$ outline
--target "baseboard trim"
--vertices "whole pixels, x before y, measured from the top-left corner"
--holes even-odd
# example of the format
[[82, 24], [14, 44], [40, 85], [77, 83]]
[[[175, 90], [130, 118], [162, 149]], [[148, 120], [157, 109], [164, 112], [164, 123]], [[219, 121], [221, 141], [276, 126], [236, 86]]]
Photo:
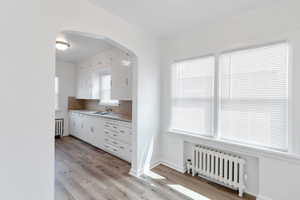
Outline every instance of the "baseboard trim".
[[131, 168], [129, 172], [130, 175], [136, 177], [140, 177], [143, 173], [143, 169], [137, 170], [136, 170], [132, 168]]
[[[131, 168], [129, 172], [130, 175], [137, 177], [139, 177], [143, 174], [144, 174], [145, 169], [143, 168], [138, 170]], [[155, 161], [157, 162], [153, 162], [150, 166], [150, 169], [152, 169], [156, 167], [162, 163], [159, 161]]]
[[186, 171], [186, 169], [182, 166], [183, 167], [178, 167], [178, 166], [170, 162], [166, 161], [160, 161], [160, 164], [164, 165], [181, 173], [185, 173]]
[[270, 198], [262, 195], [258, 195], [257, 198], [257, 200], [273, 200]]
[[157, 162], [153, 162], [150, 166], [150, 169], [152, 169], [156, 167], [161, 164], [161, 161], [155, 161]]

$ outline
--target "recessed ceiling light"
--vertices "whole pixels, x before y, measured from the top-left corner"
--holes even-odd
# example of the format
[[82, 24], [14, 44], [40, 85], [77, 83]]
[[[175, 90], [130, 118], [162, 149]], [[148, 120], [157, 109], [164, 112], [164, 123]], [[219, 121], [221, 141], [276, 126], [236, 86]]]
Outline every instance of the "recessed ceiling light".
[[67, 50], [70, 46], [70, 44], [66, 42], [62, 41], [56, 41], [56, 49], [63, 51]]

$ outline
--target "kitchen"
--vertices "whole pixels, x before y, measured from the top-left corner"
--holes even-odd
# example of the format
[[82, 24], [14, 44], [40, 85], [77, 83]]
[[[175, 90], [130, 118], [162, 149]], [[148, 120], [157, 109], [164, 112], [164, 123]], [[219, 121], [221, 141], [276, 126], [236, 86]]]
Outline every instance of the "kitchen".
[[56, 46], [57, 50], [56, 71], [56, 119], [64, 119], [63, 130], [61, 135], [76, 138], [126, 161], [131, 163], [132, 145], [132, 67], [135, 63], [135, 56], [127, 50], [112, 42], [105, 38], [95, 38], [81, 33], [73, 32], [62, 32], [57, 38]]
[[300, 158], [300, 100], [299, 89], [300, 40], [299, 17], [300, 0], [266, 0], [220, 1], [216, 0], [178, 1], [59, 0], [27, 1], [10, 0], [1, 2], [1, 66], [0, 70], [1, 104], [1, 166], [0, 175], [1, 199], [14, 200], [121, 200], [166, 200], [198, 199], [203, 200], [239, 200], [243, 199], [272, 200], [299, 200]]

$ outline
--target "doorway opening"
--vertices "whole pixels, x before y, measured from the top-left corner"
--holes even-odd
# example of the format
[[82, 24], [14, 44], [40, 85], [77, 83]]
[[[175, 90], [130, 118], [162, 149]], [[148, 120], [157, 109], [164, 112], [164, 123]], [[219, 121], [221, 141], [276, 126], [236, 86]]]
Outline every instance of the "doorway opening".
[[70, 182], [73, 184], [84, 185], [88, 181], [95, 180], [93, 176], [100, 176], [99, 172], [105, 170], [109, 173], [114, 168], [125, 173], [129, 173], [134, 156], [136, 140], [134, 132], [135, 128], [133, 121], [135, 102], [133, 98], [133, 73], [137, 63], [137, 58], [134, 53], [117, 43], [105, 37], [72, 31], [63, 31], [57, 36], [56, 43], [55, 91], [55, 179], [56, 199], [63, 199], [68, 192], [63, 192]]

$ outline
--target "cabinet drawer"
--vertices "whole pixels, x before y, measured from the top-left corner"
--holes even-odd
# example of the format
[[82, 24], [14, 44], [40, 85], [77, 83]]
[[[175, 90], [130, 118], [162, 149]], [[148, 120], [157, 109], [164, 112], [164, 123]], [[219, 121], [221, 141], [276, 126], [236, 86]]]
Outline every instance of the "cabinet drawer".
[[131, 147], [132, 146], [121, 144], [119, 146], [119, 151], [120, 157], [124, 159], [125, 160], [129, 161], [130, 163], [131, 159], [131, 153], [132, 155], [131, 150], [132, 152]]
[[121, 130], [113, 130], [105, 129], [104, 131], [105, 137], [109, 137], [114, 139], [119, 140], [128, 144], [131, 144], [132, 137], [131, 132], [123, 130], [119, 129]]
[[107, 130], [109, 129], [104, 129], [105, 136], [108, 136], [114, 138], [119, 138], [119, 133], [115, 131]]
[[105, 131], [106, 135], [116, 139], [120, 140], [129, 144], [131, 144], [132, 133], [131, 129], [128, 125], [130, 123], [125, 122], [127, 124], [125, 127], [123, 122], [111, 120], [106, 120], [104, 125], [105, 129]]
[[118, 129], [117, 128], [113, 128], [113, 127], [106, 124], [104, 125], [104, 129], [105, 129], [112, 132], [118, 132]]
[[131, 129], [131, 123], [122, 121], [114, 120], [106, 119], [105, 122], [105, 124], [111, 127], [111, 128], [126, 127]]
[[118, 131], [119, 139], [129, 144], [133, 143], [132, 142], [132, 133], [130, 129], [126, 128], [120, 128]]
[[114, 131], [116, 131], [120, 128], [119, 127], [117, 124], [109, 123], [105, 122], [104, 126], [105, 128], [106, 129]]
[[104, 144], [104, 146], [103, 146], [105, 150], [114, 154], [119, 155], [120, 153], [119, 152], [119, 148], [118, 147], [114, 147], [114, 146], [108, 144]]
[[111, 132], [108, 130], [104, 129], [104, 137], [110, 137]]
[[106, 137], [104, 138], [105, 144], [113, 145], [111, 146], [119, 147], [120, 144], [121, 146], [121, 142], [117, 140], [115, 140], [109, 137]]
[[127, 128], [131, 129], [132, 126], [130, 122], [119, 121], [118, 125], [123, 127], [127, 127]]
[[130, 162], [131, 160], [131, 145], [129, 145], [120, 141], [112, 139], [113, 138], [107, 137], [105, 138], [104, 139], [104, 150], [105, 150], [121, 158]]

